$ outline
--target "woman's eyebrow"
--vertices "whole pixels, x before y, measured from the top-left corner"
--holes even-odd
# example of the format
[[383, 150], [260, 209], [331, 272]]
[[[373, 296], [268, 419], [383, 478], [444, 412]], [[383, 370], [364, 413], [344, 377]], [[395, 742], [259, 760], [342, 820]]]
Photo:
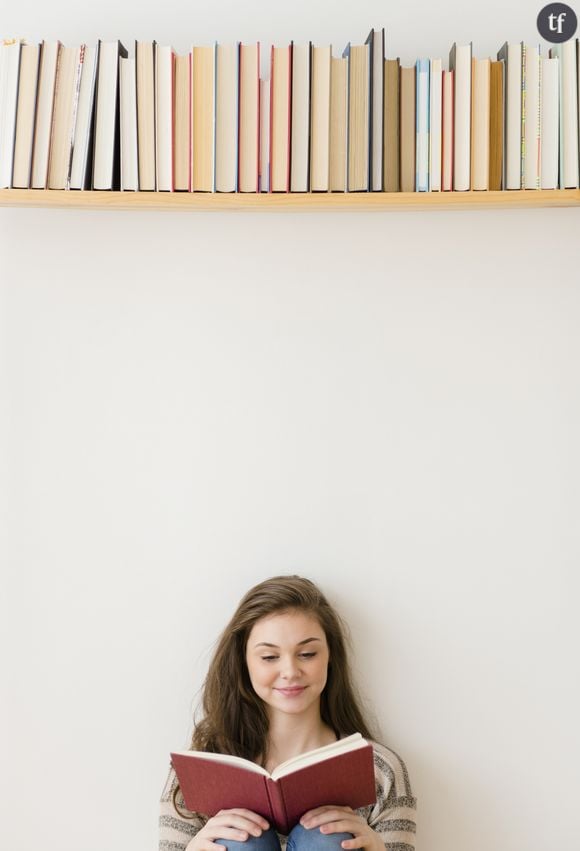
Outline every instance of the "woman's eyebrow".
[[[313, 641], [321, 641], [321, 639], [316, 637], [312, 637], [303, 640], [299, 642], [297, 646], [303, 645]], [[273, 644], [268, 642], [261, 642], [253, 646], [258, 647], [262, 646], [275, 648], [279, 649], [278, 645]]]

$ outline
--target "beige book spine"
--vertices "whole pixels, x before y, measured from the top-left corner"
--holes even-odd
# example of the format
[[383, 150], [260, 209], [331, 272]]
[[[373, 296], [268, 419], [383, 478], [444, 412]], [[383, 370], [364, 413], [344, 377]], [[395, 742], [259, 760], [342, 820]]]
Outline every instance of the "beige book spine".
[[80, 48], [61, 47], [57, 63], [49, 155], [48, 176], [47, 185], [49, 189], [65, 189], [68, 185], [70, 164], [74, 131], [74, 124], [80, 79], [81, 66], [80, 61]]
[[192, 191], [212, 192], [214, 188], [214, 155], [215, 139], [214, 116], [214, 86], [215, 82], [214, 61], [214, 47], [200, 47], [194, 46], [192, 54]]
[[400, 145], [401, 155], [400, 170], [401, 192], [415, 192], [416, 128], [416, 72], [414, 67], [400, 69], [400, 101], [401, 105], [400, 120]]
[[312, 91], [311, 114], [311, 163], [310, 186], [311, 191], [328, 191], [329, 187], [330, 114], [331, 78], [331, 46], [326, 47], [313, 47], [312, 58]]
[[176, 191], [189, 191], [191, 187], [190, 174], [190, 132], [191, 128], [190, 113], [190, 54], [185, 55], [176, 55], [175, 60], [174, 122], [174, 187]]
[[348, 186], [348, 191], [367, 191], [369, 186], [369, 49], [367, 45], [351, 46], [350, 51], [349, 86]]
[[259, 155], [259, 104], [260, 92], [259, 69], [259, 45], [242, 45], [240, 51], [240, 126], [239, 149], [239, 192], [256, 192], [258, 187]]
[[289, 113], [290, 95], [290, 49], [286, 47], [278, 48], [274, 47], [272, 52], [271, 75], [271, 131], [270, 192], [286, 192], [289, 188], [290, 153], [289, 149], [290, 137], [290, 117]]
[[346, 58], [331, 58], [331, 92], [330, 115], [329, 190], [345, 192], [347, 185], [346, 178], [347, 160], [347, 123], [348, 119], [347, 110], [347, 74], [348, 64]]
[[155, 144], [154, 52], [155, 42], [136, 42], [135, 46], [136, 68], [137, 127], [138, 143], [138, 154], [139, 186], [141, 191], [156, 191]]
[[400, 163], [399, 158], [400, 136], [400, 62], [398, 58], [393, 60], [385, 60], [384, 85], [384, 132], [383, 189], [387, 192], [400, 192]]
[[472, 190], [486, 191], [489, 187], [489, 150], [490, 116], [490, 59], [472, 59], [472, 100], [471, 123], [471, 162]]
[[215, 191], [222, 192], [235, 192], [237, 185], [237, 156], [238, 94], [239, 89], [238, 68], [238, 45], [217, 45], [216, 107], [215, 174]]

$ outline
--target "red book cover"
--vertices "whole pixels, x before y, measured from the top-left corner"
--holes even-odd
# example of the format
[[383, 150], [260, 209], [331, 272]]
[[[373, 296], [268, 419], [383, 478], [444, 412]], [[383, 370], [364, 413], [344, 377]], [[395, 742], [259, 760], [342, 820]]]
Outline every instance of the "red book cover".
[[[193, 751], [170, 754], [187, 808], [211, 817], [222, 809], [247, 808], [263, 816], [278, 832], [287, 835], [305, 812], [316, 807], [330, 804], [348, 806], [354, 809], [375, 803], [376, 797], [372, 746], [357, 735], [304, 755], [278, 767], [282, 777], [273, 772], [273, 778], [262, 768], [249, 761], [233, 757], [223, 757], [227, 762], [218, 761], [215, 756]], [[336, 753], [344, 745], [358, 740], [361, 744], [352, 749]]]

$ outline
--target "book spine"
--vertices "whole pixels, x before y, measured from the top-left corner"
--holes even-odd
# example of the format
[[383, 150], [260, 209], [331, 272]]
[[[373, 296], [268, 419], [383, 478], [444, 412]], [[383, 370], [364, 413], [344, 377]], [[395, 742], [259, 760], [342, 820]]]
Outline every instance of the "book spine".
[[275, 829], [279, 832], [286, 835], [290, 832], [292, 826], [290, 825], [284, 800], [281, 784], [273, 780], [269, 777], [264, 777], [264, 780], [270, 808]]

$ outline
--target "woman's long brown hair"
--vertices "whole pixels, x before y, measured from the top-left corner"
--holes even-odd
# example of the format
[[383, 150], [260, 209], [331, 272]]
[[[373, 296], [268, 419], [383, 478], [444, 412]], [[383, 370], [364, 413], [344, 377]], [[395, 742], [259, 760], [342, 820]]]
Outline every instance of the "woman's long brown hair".
[[[351, 677], [347, 651], [347, 631], [340, 617], [317, 586], [306, 578], [290, 575], [273, 577], [256, 585], [246, 593], [218, 641], [203, 687], [202, 718], [194, 727], [191, 749], [231, 754], [256, 762], [267, 752], [268, 720], [263, 703], [252, 688], [246, 664], [246, 645], [254, 624], [265, 616], [290, 610], [299, 610], [314, 616], [324, 630], [329, 650], [329, 661], [326, 685], [321, 695], [320, 709], [322, 721], [340, 738], [359, 731], [366, 738], [375, 738], [363, 711]], [[179, 786], [173, 794], [174, 803]]]

